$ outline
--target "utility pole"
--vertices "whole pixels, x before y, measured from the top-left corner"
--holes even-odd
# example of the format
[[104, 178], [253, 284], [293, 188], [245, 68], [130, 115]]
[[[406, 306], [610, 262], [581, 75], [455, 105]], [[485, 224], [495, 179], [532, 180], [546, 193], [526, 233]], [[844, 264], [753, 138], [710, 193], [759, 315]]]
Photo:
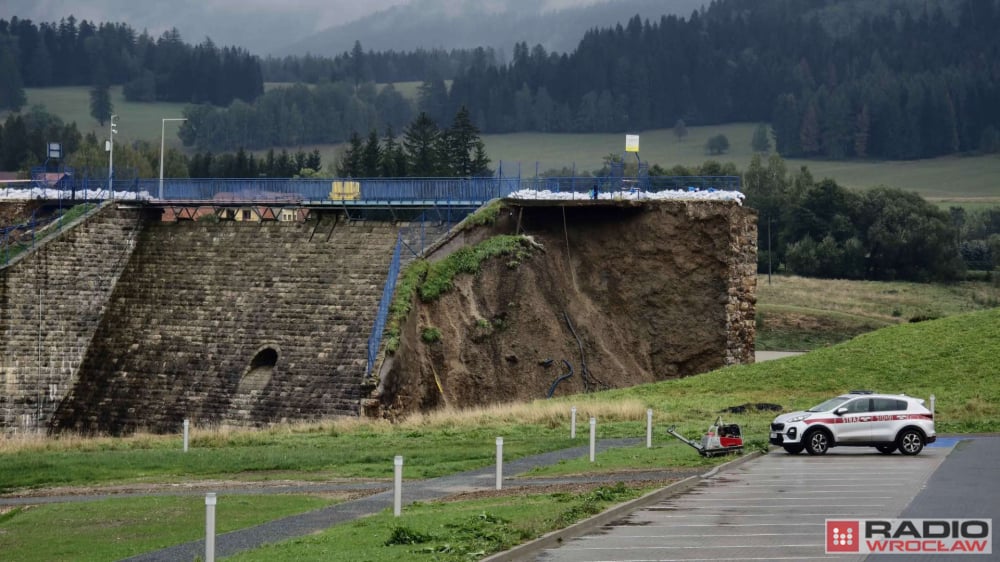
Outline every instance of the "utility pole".
[[117, 122], [118, 115], [112, 114], [110, 118], [109, 147], [108, 145], [109, 157], [108, 186], [110, 199], [114, 200], [113, 177], [113, 163], [114, 141], [114, 135], [117, 134]]

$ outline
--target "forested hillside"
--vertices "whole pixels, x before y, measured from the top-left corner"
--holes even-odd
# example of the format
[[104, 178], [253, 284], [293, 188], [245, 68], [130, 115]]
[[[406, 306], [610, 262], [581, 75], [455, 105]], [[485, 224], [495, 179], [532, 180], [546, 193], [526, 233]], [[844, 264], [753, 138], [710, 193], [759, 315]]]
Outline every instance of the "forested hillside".
[[166, 32], [157, 39], [121, 23], [93, 23], [86, 20], [78, 21], [71, 15], [55, 23], [36, 23], [14, 17], [9, 20], [0, 19], [0, 109], [18, 109], [25, 103], [23, 87], [90, 86], [124, 85], [127, 99], [141, 101], [168, 101], [227, 105], [235, 99], [253, 101], [263, 92], [263, 80], [259, 60], [240, 47], [218, 47], [209, 39], [195, 46], [184, 43], [177, 29]]
[[[76, 24], [72, 18], [40, 26], [14, 19], [0, 22], [0, 107], [18, 107], [22, 85], [97, 84], [103, 73], [114, 83], [124, 83], [129, 99], [180, 100], [204, 104], [188, 110], [183, 139], [201, 151], [344, 142], [352, 134], [401, 128], [422, 110], [441, 126], [464, 105], [480, 132], [622, 132], [730, 122], [769, 122], [777, 150], [786, 157], [913, 159], [949, 154], [1000, 151], [1000, 8], [1000, 0], [928, 0], [924, 2], [851, 0], [716, 0], [688, 17], [666, 16], [650, 21], [637, 17], [588, 31], [571, 54], [556, 54], [522, 42], [514, 45], [512, 61], [503, 63], [489, 48], [466, 51], [365, 52], [357, 40], [353, 51], [334, 58], [309, 57], [268, 60], [265, 68], [275, 78], [315, 82], [317, 87], [274, 90], [262, 96], [261, 62], [238, 48], [217, 48], [209, 39], [196, 46], [185, 45], [174, 30], [155, 40], [119, 24]], [[417, 103], [375, 83], [414, 79], [424, 82]]]

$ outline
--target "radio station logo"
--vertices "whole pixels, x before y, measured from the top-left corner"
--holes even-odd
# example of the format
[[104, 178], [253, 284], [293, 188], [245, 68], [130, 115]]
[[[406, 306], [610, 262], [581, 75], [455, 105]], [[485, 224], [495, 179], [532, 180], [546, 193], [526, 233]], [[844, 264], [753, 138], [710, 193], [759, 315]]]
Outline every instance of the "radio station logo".
[[932, 554], [992, 554], [992, 519], [826, 519], [826, 553]]

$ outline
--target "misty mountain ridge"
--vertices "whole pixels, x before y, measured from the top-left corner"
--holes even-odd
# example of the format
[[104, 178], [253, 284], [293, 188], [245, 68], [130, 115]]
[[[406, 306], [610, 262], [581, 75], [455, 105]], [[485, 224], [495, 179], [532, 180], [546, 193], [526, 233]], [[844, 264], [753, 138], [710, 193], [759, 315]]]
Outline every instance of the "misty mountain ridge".
[[309, 54], [323, 56], [335, 56], [351, 50], [355, 42], [359, 40], [365, 50], [382, 51], [410, 51], [416, 49], [466, 49], [478, 47], [492, 48], [501, 53], [511, 53], [514, 43], [525, 42], [531, 46], [541, 44], [547, 51], [569, 52], [575, 49], [586, 31], [593, 28], [607, 28], [626, 21], [637, 14], [644, 19], [654, 20], [670, 14], [686, 17], [703, 5], [704, 0], [604, 0], [583, 5], [557, 0], [533, 2], [458, 0], [414, 0], [311, 35], [272, 51], [277, 56]]

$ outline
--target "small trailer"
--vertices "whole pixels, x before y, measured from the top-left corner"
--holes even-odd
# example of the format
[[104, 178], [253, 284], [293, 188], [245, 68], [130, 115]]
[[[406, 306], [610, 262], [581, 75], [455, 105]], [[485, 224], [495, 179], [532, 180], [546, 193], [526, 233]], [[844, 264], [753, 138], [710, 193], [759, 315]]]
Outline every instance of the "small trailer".
[[697, 450], [702, 457], [710, 457], [743, 452], [743, 440], [740, 426], [736, 424], [724, 424], [720, 415], [703, 436], [700, 443], [688, 439], [675, 431], [675, 425], [668, 428], [666, 432]]

